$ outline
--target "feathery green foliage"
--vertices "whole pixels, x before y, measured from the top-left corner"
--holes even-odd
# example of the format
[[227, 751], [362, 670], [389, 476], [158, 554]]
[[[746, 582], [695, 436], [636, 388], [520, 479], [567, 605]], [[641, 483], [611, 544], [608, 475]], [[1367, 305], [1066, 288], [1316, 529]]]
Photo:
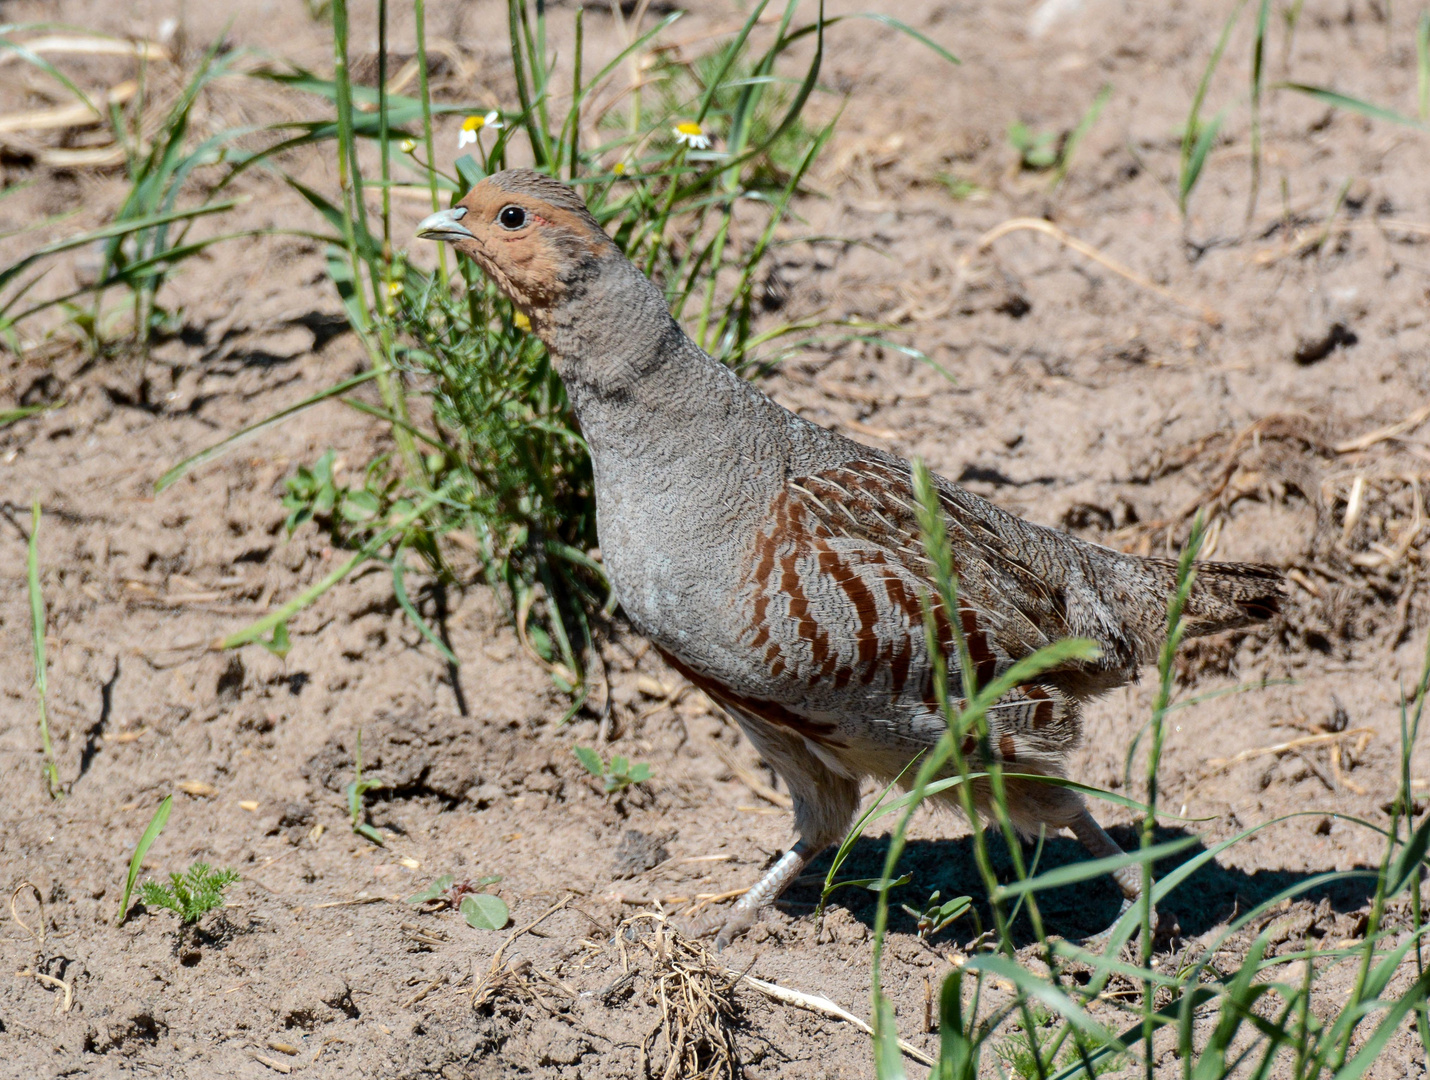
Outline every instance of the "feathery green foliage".
[[224, 893], [228, 887], [239, 880], [239, 874], [231, 869], [215, 869], [205, 862], [196, 861], [183, 874], [171, 872], [168, 885], [151, 881], [141, 884], [141, 899], [146, 906], [170, 910], [178, 914], [185, 924], [196, 922], [203, 914], [224, 905]]

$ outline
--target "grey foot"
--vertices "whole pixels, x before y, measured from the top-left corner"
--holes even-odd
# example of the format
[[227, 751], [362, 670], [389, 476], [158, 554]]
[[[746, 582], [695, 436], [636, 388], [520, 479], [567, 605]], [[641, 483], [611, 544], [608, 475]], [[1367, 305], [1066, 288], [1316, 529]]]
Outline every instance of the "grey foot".
[[685, 932], [692, 936], [703, 937], [715, 931], [715, 949], [720, 952], [736, 938], [748, 930], [757, 922], [760, 910], [766, 903], [774, 900], [799, 875], [810, 859], [797, 846], [782, 856], [758, 882], [744, 893], [727, 915], [721, 918], [717, 912], [687, 925]]

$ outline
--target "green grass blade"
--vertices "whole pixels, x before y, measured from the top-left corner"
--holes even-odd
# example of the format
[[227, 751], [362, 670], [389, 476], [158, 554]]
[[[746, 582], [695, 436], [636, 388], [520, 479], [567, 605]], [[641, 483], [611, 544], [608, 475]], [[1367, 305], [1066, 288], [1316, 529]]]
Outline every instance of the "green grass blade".
[[1258, 197], [1261, 174], [1262, 140], [1261, 117], [1261, 106], [1265, 81], [1265, 58], [1267, 34], [1270, 10], [1270, 0], [1260, 0], [1254, 30], [1251, 75], [1250, 100], [1251, 131], [1250, 136], [1250, 159], [1251, 181], [1246, 217], [1248, 222], [1253, 215]]
[[[1204, 148], [1195, 173], [1189, 173], [1189, 166], [1195, 144], [1200, 141], [1200, 114], [1210, 83], [1228, 44], [1232, 31], [1238, 20], [1247, 0], [1238, 0], [1236, 5], [1224, 24], [1221, 34], [1204, 69], [1192, 102], [1184, 128], [1179, 185], [1179, 208], [1182, 214], [1186, 214], [1187, 201], [1194, 186], [1206, 153]], [[1211, 145], [1208, 139], [1207, 148]]]
[[405, 614], [422, 635], [443, 657], [454, 668], [460, 666], [460, 661], [422, 617], [410, 599], [406, 590], [404, 580], [405, 568], [404, 564], [405, 546], [399, 546], [392, 562], [393, 587], [394, 595]]
[[0, 429], [26, 418], [62, 407], [66, 403], [62, 402], [49, 403], [23, 407], [11, 410], [0, 412]]
[[224, 649], [233, 648], [258, 640], [310, 604], [344, 578], [365, 560], [372, 557], [387, 543], [404, 532], [425, 515], [448, 494], [443, 490], [429, 495], [413, 509], [364, 544], [349, 560], [278, 609], [244, 629], [226, 637], [219, 646]]
[[376, 377], [377, 372], [370, 370], [317, 393], [231, 435], [219, 442], [183, 460], [165, 472], [155, 484], [155, 492], [160, 493], [191, 470], [222, 456], [256, 435], [327, 399], [341, 395], [356, 386]]
[[42, 770], [48, 792], [52, 799], [60, 798], [63, 793], [50, 736], [47, 713], [47, 662], [45, 642], [46, 630], [46, 613], [39, 573], [38, 540], [41, 518], [41, 504], [37, 498], [32, 506], [32, 524], [27, 549], [27, 579], [31, 613], [32, 647], [39, 726], [44, 762]]
[[[48, 61], [28, 48], [22, 43], [16, 42], [0, 35], [0, 48], [7, 49], [15, 53], [22, 59], [49, 75], [58, 81], [99, 118], [103, 118], [105, 114], [84, 91], [67, 76]], [[0, 28], [0, 33], [8, 33], [11, 27]]]
[[165, 826], [169, 818], [173, 796], [168, 794], [161, 802], [139, 840], [130, 861], [123, 895], [114, 922], [116, 926], [121, 924], [128, 910], [133, 888], [141, 869], [143, 860]]
[[1430, 123], [1430, 10], [1426, 10], [1421, 13], [1416, 32], [1418, 117], [1423, 124]]
[[1273, 85], [1279, 89], [1286, 89], [1301, 93], [1332, 107], [1344, 109], [1367, 117], [1421, 130], [1427, 130], [1425, 126], [1416, 120], [1394, 110], [1358, 99], [1326, 88], [1294, 82], [1280, 82]]
[[1200, 843], [1200, 837], [1192, 835], [1120, 855], [1082, 861], [1045, 872], [1037, 876], [1001, 886], [998, 891], [999, 899], [1009, 899], [1026, 893], [1061, 887], [1108, 874], [1124, 866], [1148, 864], [1185, 850]]
[[1054, 171], [1050, 187], [1055, 188], [1061, 185], [1069, 170], [1077, 149], [1096, 124], [1111, 97], [1113, 90], [1112, 85], [1105, 85], [1099, 92], [1074, 129], [1069, 135]]
[[1423, 1009], [1430, 994], [1430, 971], [1420, 977], [1395, 1003], [1373, 1033], [1362, 1045], [1354, 1057], [1334, 1074], [1335, 1080], [1358, 1080], [1378, 1058], [1391, 1038], [1402, 1029], [1403, 1018], [1413, 1009]]
[[1065, 992], [1051, 983], [1027, 970], [1015, 961], [1001, 954], [984, 954], [969, 958], [963, 967], [965, 971], [984, 971], [1013, 983], [1022, 994], [1060, 1016], [1075, 1028], [1101, 1045], [1113, 1046], [1120, 1050], [1127, 1049], [1114, 1034], [1095, 1020]]
[[117, 221], [107, 226], [45, 246], [23, 257], [0, 271], [0, 289], [31, 265], [46, 257], [93, 243], [97, 241], [126, 236], [158, 225], [181, 220], [188, 220], [233, 209], [241, 200], [235, 199], [184, 210], [149, 215]]

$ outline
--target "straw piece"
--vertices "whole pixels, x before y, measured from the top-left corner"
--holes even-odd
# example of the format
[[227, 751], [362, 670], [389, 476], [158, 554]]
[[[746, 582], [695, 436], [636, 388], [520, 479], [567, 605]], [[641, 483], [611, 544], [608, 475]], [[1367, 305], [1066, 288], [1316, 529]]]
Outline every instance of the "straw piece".
[[[731, 969], [728, 974], [739, 982], [745, 982], [774, 1000], [849, 1023], [865, 1033], [873, 1036], [873, 1029], [864, 1021], [827, 998], [780, 986]], [[898, 1046], [903, 1053], [924, 1065], [933, 1067], [937, 1064], [936, 1060], [904, 1041], [898, 1040]]]
[[1074, 237], [1052, 223], [1040, 218], [1013, 218], [981, 235], [975, 246], [976, 250], [985, 251], [998, 239], [1013, 232], [1024, 230], [1041, 232], [1136, 285], [1186, 309], [1197, 312], [1202, 320], [1212, 326], [1220, 326], [1223, 320], [1218, 312], [1208, 306], [1194, 304], [1106, 255], [1085, 242]]

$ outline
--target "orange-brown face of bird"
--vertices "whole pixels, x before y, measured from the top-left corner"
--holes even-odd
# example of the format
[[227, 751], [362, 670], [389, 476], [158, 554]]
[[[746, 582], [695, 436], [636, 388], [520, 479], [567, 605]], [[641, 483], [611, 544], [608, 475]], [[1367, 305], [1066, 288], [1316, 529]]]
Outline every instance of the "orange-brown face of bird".
[[471, 257], [521, 311], [535, 319], [561, 304], [577, 283], [591, 279], [602, 259], [620, 253], [574, 191], [559, 182], [529, 170], [506, 170], [483, 179], [452, 208], [429, 216], [417, 228], [418, 237], [449, 242], [459, 251]]

